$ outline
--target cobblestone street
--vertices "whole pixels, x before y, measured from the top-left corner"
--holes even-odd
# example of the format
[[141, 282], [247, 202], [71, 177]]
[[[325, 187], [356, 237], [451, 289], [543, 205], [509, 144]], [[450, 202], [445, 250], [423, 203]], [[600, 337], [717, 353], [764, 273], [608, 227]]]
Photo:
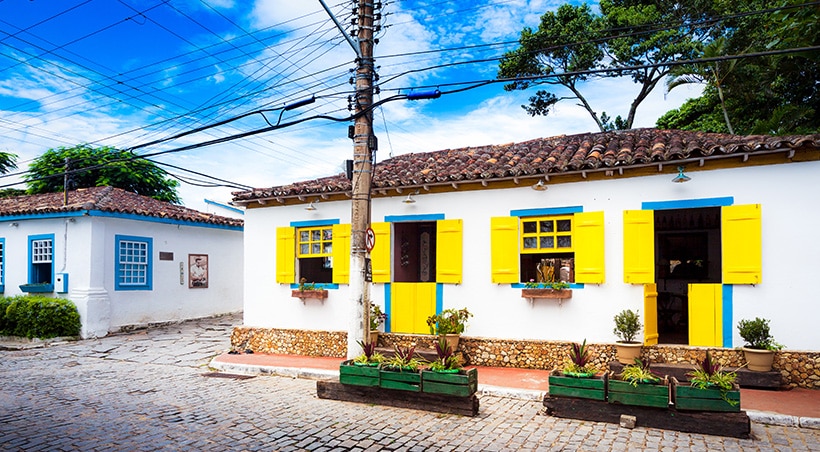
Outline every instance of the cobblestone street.
[[191, 322], [103, 338], [36, 349], [0, 351], [0, 449], [5, 451], [104, 450], [443, 450], [587, 450], [594, 451], [659, 450], [714, 451], [725, 450], [820, 450], [820, 430], [752, 424], [753, 439], [745, 440], [640, 428], [629, 430], [610, 424], [575, 421], [544, 416], [539, 402], [482, 396], [480, 416], [472, 418], [317, 399], [314, 381], [268, 376], [239, 379], [207, 377], [209, 358], [227, 350], [231, 326], [242, 321], [237, 315], [204, 321]]

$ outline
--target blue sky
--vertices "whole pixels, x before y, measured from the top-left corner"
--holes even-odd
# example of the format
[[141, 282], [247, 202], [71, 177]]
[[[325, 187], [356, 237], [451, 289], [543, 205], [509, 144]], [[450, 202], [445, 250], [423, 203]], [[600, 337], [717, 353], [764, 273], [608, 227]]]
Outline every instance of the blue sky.
[[[317, 0], [119, 0], [74, 0], [52, 1], [0, 0], [0, 151], [18, 154], [21, 171], [37, 156], [50, 148], [86, 143], [130, 148], [261, 109], [275, 109], [313, 95], [317, 102], [282, 114], [283, 122], [319, 115], [347, 117], [347, 97], [353, 90], [348, 82], [355, 55]], [[416, 87], [442, 86], [442, 91], [453, 90], [446, 84], [491, 79], [496, 75], [497, 62], [490, 61], [435, 68], [439, 65], [496, 58], [512, 48], [523, 26], [537, 27], [540, 15], [564, 2], [550, 1], [407, 1], [385, 2], [375, 54], [381, 92], [376, 101]], [[431, 100], [389, 102], [375, 112], [374, 125], [379, 140], [378, 161], [398, 154], [523, 141], [540, 137], [595, 131], [596, 127], [585, 111], [570, 101], [559, 103], [551, 116], [532, 118], [520, 107], [533, 92], [505, 92], [500, 83]], [[205, 175], [252, 187], [267, 187], [339, 173], [344, 160], [352, 157], [352, 141], [346, 137], [348, 122], [312, 120], [290, 127], [216, 145], [154, 157], [170, 172], [185, 179], [179, 190], [185, 206], [210, 211], [203, 199], [227, 202], [237, 188], [198, 186], [219, 183]], [[263, 115], [256, 114], [217, 128], [137, 150], [141, 154], [161, 152], [258, 129], [278, 120], [280, 110]], [[630, 80], [604, 79], [583, 87], [596, 109], [612, 115], [625, 114], [637, 88]], [[652, 127], [659, 116], [699, 93], [699, 87], [679, 88], [667, 95], [661, 86], [640, 106], [634, 127]], [[351, 2], [326, 0], [341, 22], [350, 30]], [[0, 186], [19, 181], [18, 175], [0, 178]]]

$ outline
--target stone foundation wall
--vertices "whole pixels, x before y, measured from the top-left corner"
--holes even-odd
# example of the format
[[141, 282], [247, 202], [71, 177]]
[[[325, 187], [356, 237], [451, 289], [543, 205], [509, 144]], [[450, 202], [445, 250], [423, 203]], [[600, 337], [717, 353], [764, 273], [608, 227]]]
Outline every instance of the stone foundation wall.
[[[562, 366], [570, 349], [570, 343], [561, 341], [515, 340], [484, 338], [462, 336], [458, 347], [467, 364], [496, 367], [512, 367], [549, 370]], [[238, 350], [250, 349], [254, 352], [339, 357], [346, 357], [346, 332], [290, 330], [236, 327], [231, 335], [231, 346]], [[741, 366], [745, 363], [741, 349], [697, 347], [678, 345], [660, 345], [643, 348], [642, 357], [658, 363], [695, 363], [704, 357], [707, 349], [722, 366], [730, 370]], [[773, 368], [781, 372], [784, 383], [791, 387], [802, 387], [820, 390], [820, 351], [794, 351], [786, 350], [776, 353]], [[432, 349], [437, 337], [429, 335], [390, 334], [381, 333], [379, 337], [378, 346], [391, 348], [395, 345]], [[609, 362], [616, 360], [615, 344], [588, 344], [593, 365], [600, 369], [607, 369]]]

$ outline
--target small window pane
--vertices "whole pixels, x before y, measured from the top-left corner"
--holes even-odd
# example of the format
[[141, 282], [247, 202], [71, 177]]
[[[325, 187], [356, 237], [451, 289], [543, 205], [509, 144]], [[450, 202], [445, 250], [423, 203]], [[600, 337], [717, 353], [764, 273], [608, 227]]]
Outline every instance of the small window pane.
[[332, 245], [329, 243], [325, 243], [323, 246], [323, 253], [328, 254], [332, 253]]
[[312, 254], [321, 254], [321, 244], [319, 243], [316, 243], [312, 244]]
[[558, 248], [571, 248], [572, 244], [571, 243], [571, 236], [558, 236]]
[[557, 223], [558, 223], [557, 227], [559, 232], [567, 232], [571, 231], [571, 220], [558, 220]]
[[300, 245], [300, 254], [308, 254], [310, 249], [308, 244], [304, 244]]
[[554, 248], [554, 237], [549, 236], [551, 237], [541, 237], [540, 244], [540, 248], [545, 249], [549, 249]]
[[315, 230], [311, 231], [311, 240], [313, 241], [317, 241], [321, 240], [321, 231], [319, 230]]
[[550, 220], [543, 220], [545, 221], [540, 221], [540, 232], [553, 232], [554, 230], [554, 222]]
[[536, 226], [536, 222], [532, 221], [528, 221], [523, 223], [523, 232], [526, 233], [536, 233], [537, 231]]
[[300, 242], [305, 242], [309, 240], [309, 232], [307, 231], [300, 231]]
[[537, 248], [537, 242], [535, 237], [527, 237], [529, 238], [524, 238], [524, 248], [529, 249], [533, 249]]
[[323, 240], [327, 241], [328, 240], [332, 240], [332, 229], [326, 229], [322, 231], [323, 235]]

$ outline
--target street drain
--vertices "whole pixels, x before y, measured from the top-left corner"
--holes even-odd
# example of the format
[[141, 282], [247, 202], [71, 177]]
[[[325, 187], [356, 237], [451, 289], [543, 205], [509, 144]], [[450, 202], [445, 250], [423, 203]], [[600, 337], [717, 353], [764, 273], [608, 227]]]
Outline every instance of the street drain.
[[245, 380], [250, 379], [255, 377], [251, 375], [230, 374], [228, 373], [214, 372], [209, 372], [201, 375], [205, 377], [216, 378], [222, 378], [238, 380]]

